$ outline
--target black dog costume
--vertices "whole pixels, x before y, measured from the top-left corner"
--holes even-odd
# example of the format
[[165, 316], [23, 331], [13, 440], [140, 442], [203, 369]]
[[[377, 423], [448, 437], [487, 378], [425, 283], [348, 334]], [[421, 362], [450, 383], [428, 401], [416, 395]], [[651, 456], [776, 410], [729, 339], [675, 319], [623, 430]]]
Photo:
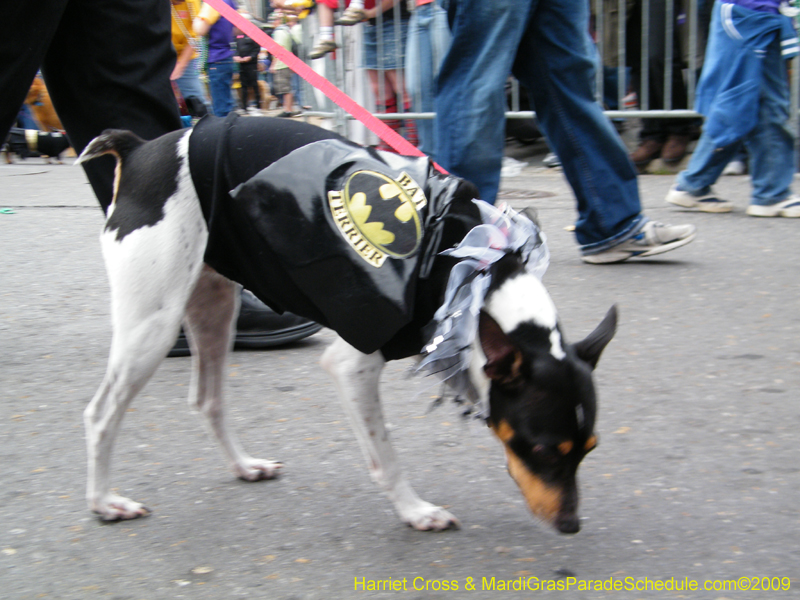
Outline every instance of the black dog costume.
[[[288, 310], [333, 328], [349, 343], [366, 354], [380, 349], [387, 360], [418, 354], [426, 341], [419, 335], [440, 305], [453, 259], [437, 256], [441, 250], [454, 246], [482, 219], [473, 202], [478, 190], [470, 183], [438, 173], [427, 158], [402, 157], [361, 147], [331, 132], [292, 120], [240, 118], [233, 114], [224, 119], [207, 117], [196, 125], [189, 148], [192, 178], [210, 231], [205, 262], [225, 276], [239, 282], [276, 311]], [[271, 140], [266, 150], [263, 140]]]

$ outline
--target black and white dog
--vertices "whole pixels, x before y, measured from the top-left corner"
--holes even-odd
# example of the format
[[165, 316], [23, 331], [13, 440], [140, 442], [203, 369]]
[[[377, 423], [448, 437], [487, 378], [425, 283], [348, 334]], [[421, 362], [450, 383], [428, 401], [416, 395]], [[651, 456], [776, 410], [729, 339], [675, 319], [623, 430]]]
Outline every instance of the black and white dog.
[[[492, 230], [484, 249], [495, 258], [464, 259], [463, 252], [452, 250], [485, 224], [473, 186], [458, 178], [438, 174], [427, 161], [364, 149], [320, 128], [284, 119], [207, 117], [192, 130], [177, 131], [146, 143], [128, 131], [108, 130], [89, 144], [77, 162], [112, 153], [117, 159], [115, 193], [100, 240], [111, 287], [113, 337], [105, 380], [85, 411], [88, 452], [88, 504], [105, 520], [137, 518], [149, 512], [143, 505], [110, 492], [110, 460], [114, 441], [126, 409], [165, 357], [183, 324], [190, 342], [193, 370], [190, 403], [206, 416], [236, 476], [251, 481], [275, 477], [282, 464], [248, 456], [228, 426], [223, 401], [223, 381], [241, 283], [275, 309], [292, 311], [334, 329], [340, 336], [324, 353], [321, 364], [332, 377], [376, 482], [384, 489], [404, 522], [419, 530], [439, 530], [459, 524], [452, 514], [419, 498], [398, 465], [383, 422], [377, 385], [385, 361], [419, 354], [482, 411], [486, 421], [505, 447], [509, 472], [520, 487], [533, 513], [565, 533], [578, 532], [576, 473], [580, 461], [597, 444], [594, 429], [596, 403], [591, 371], [617, 328], [614, 307], [595, 331], [577, 345], [565, 343], [554, 305], [530, 263], [532, 222], [519, 215]], [[492, 236], [516, 223], [524, 227], [518, 244], [499, 243]], [[434, 361], [449, 344], [452, 352]]]

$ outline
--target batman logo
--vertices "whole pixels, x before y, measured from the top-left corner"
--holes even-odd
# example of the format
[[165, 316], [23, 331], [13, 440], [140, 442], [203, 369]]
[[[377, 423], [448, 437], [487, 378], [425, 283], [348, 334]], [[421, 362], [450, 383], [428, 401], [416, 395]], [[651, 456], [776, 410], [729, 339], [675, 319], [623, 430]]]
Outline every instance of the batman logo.
[[342, 191], [329, 191], [328, 198], [332, 216], [342, 235], [363, 259], [375, 267], [382, 266], [387, 257], [406, 258], [414, 255], [419, 248], [422, 238], [422, 223], [419, 211], [426, 206], [427, 201], [421, 187], [404, 172], [395, 180], [379, 172], [362, 170], [351, 174]]

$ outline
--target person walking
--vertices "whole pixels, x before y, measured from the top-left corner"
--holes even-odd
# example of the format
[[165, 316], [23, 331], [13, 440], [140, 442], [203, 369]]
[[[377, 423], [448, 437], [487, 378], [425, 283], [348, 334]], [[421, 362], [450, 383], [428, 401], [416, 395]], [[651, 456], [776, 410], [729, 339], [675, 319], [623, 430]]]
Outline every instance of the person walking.
[[728, 0], [715, 2], [703, 73], [698, 84], [696, 110], [706, 117], [702, 134], [686, 169], [679, 174], [675, 184], [666, 197], [666, 201], [683, 209], [714, 213], [731, 212], [734, 203], [717, 197], [711, 188], [731, 160], [740, 152], [742, 140], [747, 150], [753, 192], [746, 214], [756, 217], [781, 217], [800, 218], [800, 198], [790, 190], [795, 171], [794, 134], [789, 127], [790, 92], [786, 61], [800, 52], [797, 34], [790, 17], [782, 14], [780, 0]]
[[589, 3], [570, 0], [451, 0], [444, 2], [451, 25], [452, 43], [439, 72], [436, 105], [437, 146], [436, 159], [445, 169], [478, 185], [482, 199], [493, 204], [497, 196], [504, 146], [505, 105], [504, 84], [509, 71], [528, 89], [542, 131], [561, 161], [565, 175], [577, 198], [578, 217], [575, 232], [583, 261], [592, 264], [613, 263], [665, 253], [690, 243], [697, 233], [693, 225], [663, 225], [642, 215], [636, 172], [619, 137], [593, 96], [592, 84], [595, 68], [589, 32]]

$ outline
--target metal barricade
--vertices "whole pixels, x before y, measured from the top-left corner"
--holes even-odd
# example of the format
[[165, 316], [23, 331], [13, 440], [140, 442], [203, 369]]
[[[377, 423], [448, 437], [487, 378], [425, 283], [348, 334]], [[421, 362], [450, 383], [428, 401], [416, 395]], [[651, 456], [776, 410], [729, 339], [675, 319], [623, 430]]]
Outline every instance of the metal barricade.
[[[374, 92], [369, 84], [370, 76], [363, 67], [364, 26], [357, 25], [348, 27], [335, 26], [335, 40], [339, 47], [335, 52], [313, 61], [307, 61], [312, 67], [361, 104], [369, 109], [379, 119], [389, 121], [403, 120], [434, 119], [435, 113], [415, 113], [403, 104], [401, 93], [396, 112], [379, 111]], [[303, 91], [311, 109], [304, 112], [306, 117], [317, 117], [329, 121], [331, 128], [348, 137], [362, 143], [372, 144], [376, 141], [371, 134], [327, 98], [306, 84]], [[377, 40], [378, 73], [373, 75], [378, 96], [387, 97], [389, 82], [383, 75], [384, 40], [382, 32], [385, 25], [392, 28], [396, 39], [402, 39], [402, 45], [394, 44], [394, 60], [400, 65], [404, 65], [405, 37], [401, 35], [402, 12], [400, 3], [408, 0], [398, 0], [391, 9], [391, 19], [382, 14], [377, 16], [373, 27]], [[304, 47], [311, 48], [316, 38], [319, 25], [315, 14], [302, 21]], [[405, 71], [401, 68], [392, 71], [391, 77], [395, 79], [398, 90], [405, 89]], [[344, 10], [344, 1], [340, 0], [339, 11]]]
[[[597, 101], [603, 104], [608, 117], [614, 119], [648, 118], [679, 118], [694, 119], [701, 116], [693, 110], [698, 77], [701, 69], [713, 0], [586, 0], [592, 11], [592, 34], [597, 52], [597, 66], [594, 84]], [[358, 25], [349, 27], [335, 26], [335, 37], [339, 48], [335, 53], [310, 62], [314, 68], [382, 120], [410, 119], [415, 120], [434, 119], [434, 112], [415, 112], [399, 102], [396, 112], [384, 113], [377, 110], [373, 92], [367, 82], [369, 77], [362, 66], [363, 26]], [[374, 137], [326, 98], [303, 82], [304, 103], [312, 107], [305, 115], [328, 121], [333, 129], [361, 143], [375, 143]], [[520, 110], [520, 89], [514, 82], [506, 116], [512, 119], [529, 119], [535, 117], [535, 111]], [[797, 74], [800, 59], [792, 60], [791, 99], [791, 129], [797, 132], [798, 98]], [[312, 48], [318, 29], [317, 17], [313, 14], [302, 21], [304, 48]], [[650, 92], [654, 78], [652, 64], [663, 63], [663, 94], [654, 98]], [[399, 38], [401, 4], [410, 0], [398, 0], [391, 9], [396, 34]], [[385, 96], [387, 84], [383, 77], [378, 77], [378, 95]], [[395, 44], [396, 59], [401, 65], [404, 48]], [[378, 14], [376, 27], [380, 33], [387, 16]], [[685, 96], [675, 94], [674, 81], [685, 87]], [[404, 71], [397, 69], [398, 88], [403, 89]], [[378, 34], [378, 56], [383, 54], [383, 39]], [[344, 9], [344, 0], [339, 0], [339, 11]], [[640, 28], [630, 26], [639, 18]], [[633, 72], [631, 65], [636, 63], [639, 67]]]

